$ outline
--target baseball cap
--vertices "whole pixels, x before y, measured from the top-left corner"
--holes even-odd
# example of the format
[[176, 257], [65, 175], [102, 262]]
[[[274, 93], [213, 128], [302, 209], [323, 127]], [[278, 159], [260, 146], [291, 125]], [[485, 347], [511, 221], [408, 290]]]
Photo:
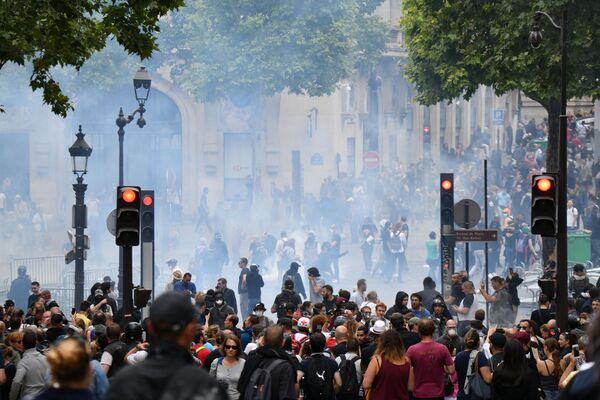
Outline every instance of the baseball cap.
[[188, 297], [181, 293], [177, 292], [167, 292], [158, 297], [150, 307], [150, 319], [154, 328], [158, 332], [176, 332], [181, 331], [184, 327], [195, 319], [196, 315], [196, 311], [194, 307], [191, 303]]
[[492, 334], [489, 339], [491, 344], [497, 348], [503, 348], [506, 342], [506, 336], [503, 334], [497, 332], [493, 334]]
[[100, 296], [104, 296], [104, 291], [103, 293], [102, 289], [97, 289], [94, 291], [94, 295], [95, 297]]
[[266, 309], [264, 303], [257, 303], [254, 307], [253, 309], [254, 311], [261, 310], [266, 311]]
[[512, 338], [518, 341], [522, 344], [528, 344], [530, 340], [530, 336], [527, 332], [519, 331]]

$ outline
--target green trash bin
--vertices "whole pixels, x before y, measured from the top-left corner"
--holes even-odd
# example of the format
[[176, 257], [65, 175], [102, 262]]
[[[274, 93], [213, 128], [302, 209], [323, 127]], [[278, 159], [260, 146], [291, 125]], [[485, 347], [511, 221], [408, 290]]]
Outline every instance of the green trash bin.
[[582, 231], [578, 231], [574, 232], [568, 232], [568, 263], [584, 263], [591, 260], [591, 233], [587, 233]]

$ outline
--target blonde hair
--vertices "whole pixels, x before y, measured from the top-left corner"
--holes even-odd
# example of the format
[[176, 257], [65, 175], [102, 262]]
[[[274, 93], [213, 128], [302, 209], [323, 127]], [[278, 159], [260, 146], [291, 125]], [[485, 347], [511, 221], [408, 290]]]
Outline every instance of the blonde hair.
[[78, 382], [85, 378], [89, 372], [90, 354], [89, 350], [85, 343], [76, 339], [70, 338], [65, 340], [47, 352], [46, 356], [53, 378], [59, 383], [74, 382]]

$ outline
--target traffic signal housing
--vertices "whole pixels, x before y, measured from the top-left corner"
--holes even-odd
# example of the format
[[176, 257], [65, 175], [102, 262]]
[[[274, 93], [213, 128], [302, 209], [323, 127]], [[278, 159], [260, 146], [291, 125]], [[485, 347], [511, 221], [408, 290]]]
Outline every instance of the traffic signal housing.
[[133, 186], [120, 186], [117, 188], [116, 223], [116, 244], [119, 246], [138, 246], [140, 241], [140, 206], [141, 202], [140, 195], [140, 188]]
[[423, 152], [425, 157], [428, 158], [431, 156], [431, 135], [430, 128], [426, 126], [426, 127], [423, 128]]
[[452, 173], [440, 173], [440, 219], [442, 231], [442, 235], [453, 233], [454, 223], [454, 182]]
[[141, 194], [141, 225], [140, 223], [141, 241], [144, 242], [154, 242], [154, 228], [155, 224], [154, 203], [154, 190], [142, 190], [140, 194]]
[[557, 233], [558, 223], [557, 215], [558, 195], [557, 174], [544, 174], [542, 175], [535, 175], [532, 177], [531, 214], [531, 233], [547, 237], [555, 237]]

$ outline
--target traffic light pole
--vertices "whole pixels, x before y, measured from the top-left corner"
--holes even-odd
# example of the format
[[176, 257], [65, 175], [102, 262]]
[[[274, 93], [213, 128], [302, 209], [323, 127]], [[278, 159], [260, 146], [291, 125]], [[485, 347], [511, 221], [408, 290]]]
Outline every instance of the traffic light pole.
[[[123, 150], [124, 136], [125, 132], [124, 130], [124, 126], [127, 125], [128, 121], [124, 116], [122, 108], [120, 110], [116, 123], [118, 127], [119, 153], [119, 186], [124, 186], [123, 157]], [[123, 283], [124, 277], [123, 275], [124, 271], [123, 269], [124, 261], [123, 247], [119, 246], [119, 254], [118, 285], [118, 306], [122, 307], [124, 306], [123, 289], [125, 287]]]
[[123, 292], [123, 322], [130, 322], [132, 319], [133, 305], [132, 290], [133, 292], [132, 271], [132, 246], [121, 246], [120, 249], [122, 250], [123, 258], [123, 270], [122, 285], [124, 289]]
[[565, 8], [562, 12], [562, 25], [560, 29], [561, 65], [560, 108], [559, 133], [558, 196], [558, 223], [557, 246], [557, 323], [562, 332], [567, 332], [568, 328], [568, 279], [567, 234], [567, 228], [566, 224], [567, 212], [567, 116], [566, 111], [567, 97], [567, 12]]

